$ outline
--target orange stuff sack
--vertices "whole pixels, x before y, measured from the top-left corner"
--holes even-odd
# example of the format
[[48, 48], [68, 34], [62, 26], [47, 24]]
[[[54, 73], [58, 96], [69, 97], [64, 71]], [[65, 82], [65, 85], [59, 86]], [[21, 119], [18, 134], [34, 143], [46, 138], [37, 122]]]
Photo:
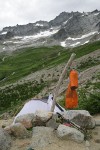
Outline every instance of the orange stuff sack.
[[69, 77], [70, 81], [70, 85], [72, 89], [74, 89], [78, 88], [78, 75], [77, 71], [73, 70], [71, 70]]
[[65, 107], [69, 109], [77, 107], [78, 103], [78, 98], [77, 91], [74, 89], [78, 88], [78, 75], [77, 71], [73, 70], [71, 70], [69, 78], [70, 78], [70, 82], [68, 86], [68, 88], [66, 92], [66, 98], [65, 103]]

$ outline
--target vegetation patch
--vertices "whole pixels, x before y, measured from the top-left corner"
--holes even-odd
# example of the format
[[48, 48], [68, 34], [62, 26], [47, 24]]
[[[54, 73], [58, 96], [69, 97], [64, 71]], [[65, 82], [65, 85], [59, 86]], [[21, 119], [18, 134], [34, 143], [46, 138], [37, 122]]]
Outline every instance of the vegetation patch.
[[[18, 81], [20, 79], [28, 75], [44, 68], [50, 68], [59, 65], [59, 64], [67, 62], [72, 52], [75, 52], [76, 54], [76, 58], [78, 58], [85, 55], [98, 49], [100, 49], [100, 41], [97, 41], [97, 42], [86, 44], [82, 46], [77, 47], [72, 49], [66, 49], [60, 46], [47, 47], [31, 48], [25, 48], [18, 50], [14, 51], [11, 55], [7, 55], [4, 53], [1, 54], [0, 59], [0, 86], [1, 86]], [[86, 64], [81, 64], [84, 65]], [[5, 60], [4, 58], [5, 56]], [[81, 67], [83, 67], [82, 65]]]
[[88, 68], [93, 66], [98, 65], [100, 64], [99, 59], [95, 58], [97, 59], [94, 59], [90, 57], [84, 62], [80, 62], [82, 63], [76, 68], [81, 71], [82, 71]]
[[[0, 86], [6, 85], [10, 83], [13, 83], [17, 81], [27, 75], [31, 73], [33, 73], [44, 68], [52, 68], [50, 67], [58, 66], [59, 64], [67, 62], [72, 52], [76, 52], [76, 57], [78, 58], [85, 55], [98, 49], [100, 49], [100, 41], [92, 43], [91, 43], [71, 49], [67, 49], [63, 48], [60, 46], [47, 47], [33, 48], [26, 48], [16, 51], [14, 51], [11, 55], [7, 55], [3, 52], [1, 56], [0, 54]], [[4, 111], [8, 111], [9, 110], [14, 112], [18, 111], [16, 110], [21, 108], [25, 101], [33, 97], [39, 93], [40, 93], [43, 88], [47, 86], [47, 87], [53, 82], [57, 82], [57, 79], [53, 80], [49, 82], [48, 80], [48, 83], [43, 81], [43, 75], [39, 82], [35, 81], [31, 81], [20, 83], [22, 84], [17, 84], [16, 86], [12, 85], [0, 90], [0, 114]], [[79, 96], [79, 107], [76, 109], [84, 109], [88, 110], [91, 114], [99, 113], [100, 111], [100, 95], [98, 91], [100, 87], [100, 85], [98, 81], [94, 83], [89, 83], [84, 87], [78, 90]], [[82, 62], [78, 69], [81, 70], [87, 69], [89, 67], [94, 66], [99, 64], [100, 63], [96, 60], [91, 60], [91, 58], [85, 62]], [[63, 100], [59, 102], [61, 106], [65, 106], [64, 102], [64, 98]], [[92, 86], [93, 87], [92, 92], [91, 94], [90, 91], [92, 90], [88, 89]], [[97, 79], [97, 77], [93, 78], [99, 80], [99, 74]]]
[[31, 82], [30, 82], [19, 84], [15, 86], [11, 85], [12, 86], [7, 87], [4, 89], [0, 89], [0, 112], [1, 114], [4, 110], [8, 111], [6, 110], [11, 110], [12, 112], [16, 112], [16, 108], [17, 110], [19, 106], [19, 108], [22, 107], [23, 103], [27, 100], [33, 97], [39, 93], [40, 93], [40, 92], [47, 84], [47, 82], [43, 82], [43, 81], [39, 83], [37, 81], [33, 81]]
[[[100, 89], [99, 91], [100, 87], [100, 82], [98, 81], [100, 78], [100, 74], [99, 74], [93, 79], [98, 80], [93, 83], [90, 81], [88, 81], [86, 85], [83, 87], [78, 89], [78, 102], [79, 100], [78, 107], [76, 109], [82, 110], [86, 110], [90, 112], [91, 116], [92, 115], [99, 113], [100, 113]], [[59, 104], [63, 107], [65, 107], [65, 98], [61, 100], [60, 99]]]

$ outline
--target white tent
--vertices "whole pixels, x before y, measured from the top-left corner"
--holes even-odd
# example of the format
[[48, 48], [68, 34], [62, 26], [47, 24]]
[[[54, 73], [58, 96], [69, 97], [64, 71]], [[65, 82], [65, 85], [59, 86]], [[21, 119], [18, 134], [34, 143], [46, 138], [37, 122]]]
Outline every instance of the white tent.
[[[48, 99], [32, 99], [25, 104], [21, 110], [17, 115], [14, 120], [15, 123], [16, 118], [23, 115], [31, 113], [34, 113], [39, 110], [41, 111], [45, 110], [43, 111], [47, 111], [50, 112], [53, 100], [53, 95], [51, 94], [50, 93]], [[55, 113], [59, 112], [60, 113], [66, 111], [64, 108], [57, 104], [55, 107], [54, 112]]]

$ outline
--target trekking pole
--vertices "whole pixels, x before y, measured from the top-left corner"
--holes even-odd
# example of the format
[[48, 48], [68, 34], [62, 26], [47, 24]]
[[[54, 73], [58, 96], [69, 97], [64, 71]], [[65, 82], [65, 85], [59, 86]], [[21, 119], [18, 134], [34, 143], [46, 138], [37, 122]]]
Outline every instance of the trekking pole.
[[58, 116], [62, 118], [63, 120], [64, 121], [68, 123], [73, 127], [77, 129], [84, 134], [86, 134], [87, 130], [84, 128], [83, 128], [72, 121], [71, 121], [68, 119], [67, 119], [59, 113], [57, 111]]
[[66, 72], [71, 65], [73, 60], [74, 60], [74, 59], [76, 55], [77, 54], [73, 53], [72, 54], [65, 67], [60, 77], [57, 85], [54, 92], [54, 97], [51, 109], [51, 112], [54, 112], [54, 110], [56, 103], [56, 99], [58, 95], [58, 92], [63, 79], [66, 73]]

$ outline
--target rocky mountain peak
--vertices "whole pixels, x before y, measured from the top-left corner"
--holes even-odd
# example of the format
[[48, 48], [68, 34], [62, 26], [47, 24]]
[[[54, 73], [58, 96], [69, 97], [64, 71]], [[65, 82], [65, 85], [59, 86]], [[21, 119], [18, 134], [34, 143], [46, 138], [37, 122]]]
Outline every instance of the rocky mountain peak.
[[64, 12], [61, 13], [57, 16], [55, 16], [57, 17], [49, 22], [52, 26], [59, 26], [60, 25], [71, 17], [72, 13]]
[[[63, 12], [61, 13], [52, 20], [48, 22], [48, 21], [39, 20], [34, 23], [29, 23], [25, 25], [19, 25], [6, 27], [1, 31], [0, 32], [0, 40], [5, 40], [14, 37], [16, 38], [16, 36], [20, 38], [20, 39], [12, 41], [12, 45], [17, 44], [13, 47], [16, 47], [16, 45], [21, 46], [25, 44], [28, 45], [35, 46], [46, 45], [44, 46], [53, 45], [61, 45], [62, 40], [65, 44], [64, 43], [65, 47], [68, 47], [76, 45], [78, 46], [80, 45], [88, 42], [92, 40], [90, 39], [97, 34], [99, 35], [100, 29], [100, 11], [96, 9], [97, 10], [95, 10], [91, 12], [84, 12], [82, 13], [77, 11], [75, 12]], [[95, 37], [99, 37], [95, 39], [98, 40], [100, 39], [100, 35]]]
[[99, 10], [95, 9], [95, 10], [90, 13], [96, 13], [100, 12]]

